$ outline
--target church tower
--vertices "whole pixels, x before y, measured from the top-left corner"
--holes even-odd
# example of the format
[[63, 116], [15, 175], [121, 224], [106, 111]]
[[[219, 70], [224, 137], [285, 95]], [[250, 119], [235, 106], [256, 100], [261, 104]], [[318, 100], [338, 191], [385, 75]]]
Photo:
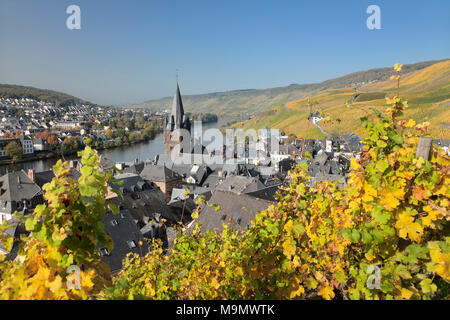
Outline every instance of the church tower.
[[180, 141], [174, 141], [172, 138], [173, 132], [177, 129], [186, 129], [190, 132], [191, 128], [191, 124], [189, 118], [184, 114], [184, 110], [180, 92], [178, 82], [177, 83], [175, 93], [173, 99], [171, 112], [170, 116], [165, 118], [164, 123], [163, 133], [164, 153], [169, 155], [173, 149]]

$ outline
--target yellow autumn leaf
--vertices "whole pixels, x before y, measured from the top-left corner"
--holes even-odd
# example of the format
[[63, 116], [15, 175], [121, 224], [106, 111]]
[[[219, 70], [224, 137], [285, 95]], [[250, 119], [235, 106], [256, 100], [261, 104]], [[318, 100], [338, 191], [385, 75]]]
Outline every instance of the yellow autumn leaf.
[[[217, 277], [213, 277], [211, 281], [211, 284], [213, 288], [217, 290], [220, 286], [220, 284], [216, 278]], [[245, 286], [244, 289], [245, 291]]]
[[440, 276], [448, 281], [450, 281], [450, 252], [446, 253], [443, 253], [437, 243], [430, 243], [428, 246], [430, 250], [430, 254], [431, 260], [435, 265], [435, 272]]
[[417, 124], [416, 123], [413, 119], [409, 119], [409, 120], [405, 125], [405, 127], [413, 127]]
[[92, 281], [92, 272], [88, 273], [86, 272], [82, 272], [81, 275], [81, 286], [84, 288], [89, 289], [93, 287], [94, 285], [94, 283]]
[[322, 284], [319, 288], [318, 294], [323, 297], [323, 298], [327, 300], [331, 300], [335, 295], [334, 292], [333, 287], [330, 286], [325, 284]]
[[408, 299], [406, 300], [410, 299], [413, 294], [413, 292], [405, 288], [402, 288], [401, 291], [401, 296], [400, 294], [401, 299]]
[[298, 296], [301, 296], [304, 292], [305, 290], [303, 286], [299, 285], [298, 289], [294, 291], [293, 290], [290, 294], [290, 299], [292, 299]]
[[406, 212], [402, 212], [399, 216], [395, 226], [398, 231], [399, 237], [406, 239], [409, 237], [412, 241], [420, 242], [420, 238], [423, 233], [423, 229], [421, 225], [419, 223], [415, 222], [414, 223], [414, 218], [407, 213]]
[[403, 67], [404, 66], [398, 63], [397, 62], [394, 66], [394, 70], [398, 72], [400, 72], [402, 69]]
[[[422, 220], [423, 225], [426, 227], [430, 226], [432, 222], [441, 218], [442, 218], [443, 214], [440, 211], [434, 210], [432, 208], [431, 206], [426, 206], [425, 205], [424, 210], [425, 211], [428, 213], [427, 216], [423, 217]], [[430, 207], [433, 210], [430, 210], [429, 209]], [[426, 207], [428, 208], [426, 209], [425, 210], [425, 206]]]
[[290, 257], [294, 255], [295, 253], [295, 248], [292, 243], [294, 242], [290, 239], [287, 239], [287, 240], [283, 242], [282, 246], [284, 250], [283, 251], [284, 254], [288, 257]]
[[62, 279], [58, 274], [53, 281], [48, 284], [48, 288], [54, 293], [56, 293], [61, 289], [63, 285], [62, 283]]
[[399, 204], [399, 200], [390, 192], [386, 192], [388, 193], [384, 193], [380, 200], [381, 204], [383, 204], [388, 211], [392, 211], [392, 209], [395, 209]]
[[403, 200], [404, 199], [405, 191], [401, 188], [396, 188], [391, 191], [393, 196], [396, 198], [400, 200]]
[[368, 261], [373, 261], [371, 260], [375, 259], [375, 254], [374, 256], [373, 251], [371, 248], [366, 254], [365, 252], [365, 256]]

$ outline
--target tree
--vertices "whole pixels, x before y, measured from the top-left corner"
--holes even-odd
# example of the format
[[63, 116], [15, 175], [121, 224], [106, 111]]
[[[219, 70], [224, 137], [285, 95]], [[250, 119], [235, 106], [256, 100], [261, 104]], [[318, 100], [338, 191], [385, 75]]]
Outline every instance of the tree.
[[[10, 300], [27, 299], [84, 299], [97, 297], [99, 293], [111, 284], [110, 270], [102, 260], [97, 248], [105, 248], [112, 251], [112, 239], [105, 233], [102, 221], [105, 214], [105, 198], [108, 192], [107, 187], [107, 181], [113, 178], [111, 172], [101, 173], [100, 168], [100, 159], [96, 151], [88, 147], [80, 154], [83, 166], [81, 170], [81, 177], [76, 181], [70, 177], [68, 163], [60, 161], [54, 166], [55, 178], [44, 186], [46, 204], [38, 205], [33, 215], [26, 218], [20, 215], [16, 215], [24, 224], [30, 235], [22, 239], [23, 245], [18, 253], [20, 260], [0, 263], [0, 299]], [[69, 270], [70, 266], [77, 266], [80, 271], [80, 288], [67, 286], [73, 280]], [[12, 242], [12, 238], [2, 239], [9, 247]], [[110, 204], [110, 208], [113, 212], [118, 213], [118, 208]], [[9, 226], [5, 225], [0, 227], [0, 235]]]
[[40, 138], [44, 140], [48, 140], [49, 136], [49, 132], [46, 128], [41, 134]]
[[112, 130], [108, 129], [105, 131], [105, 135], [108, 139], [112, 139], [114, 136], [114, 134]]
[[59, 142], [58, 138], [54, 135], [49, 135], [47, 139], [47, 143], [49, 144], [52, 149], [54, 149], [57, 145], [58, 147]]
[[134, 143], [139, 141], [142, 140], [142, 135], [138, 132], [134, 131], [136, 132], [131, 132], [129, 136], [129, 140]]
[[5, 147], [5, 151], [7, 155], [11, 157], [13, 162], [15, 162], [21, 159], [23, 155], [23, 149], [21, 145], [17, 142], [16, 141], [12, 141]]
[[116, 137], [118, 138], [115, 138], [114, 142], [115, 146], [121, 146], [123, 143], [122, 139], [120, 137]]
[[63, 142], [61, 145], [61, 151], [63, 154], [72, 153], [80, 149], [81, 147], [81, 143], [78, 137], [67, 137]]

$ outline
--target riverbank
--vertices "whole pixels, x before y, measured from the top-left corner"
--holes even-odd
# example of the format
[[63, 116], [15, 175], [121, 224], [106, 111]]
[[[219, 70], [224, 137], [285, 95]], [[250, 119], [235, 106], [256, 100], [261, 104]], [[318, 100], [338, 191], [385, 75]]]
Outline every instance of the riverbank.
[[[0, 165], [12, 165], [29, 162], [49, 159], [66, 157], [70, 157], [74, 155], [78, 155], [78, 152], [84, 149], [85, 145], [83, 145], [82, 148], [75, 150], [63, 153], [59, 150], [39, 151], [32, 155], [25, 155], [20, 159], [13, 161], [13, 159], [0, 159]], [[98, 151], [108, 150], [110, 149], [121, 148], [132, 145], [142, 143], [148, 142], [154, 140], [162, 132], [157, 132], [153, 138], [138, 140], [124, 143], [120, 145], [90, 145]]]
[[[124, 144], [107, 148], [98, 148], [93, 146], [107, 163], [132, 162], [137, 159], [142, 160], [154, 160], [156, 155], [164, 153], [163, 134], [160, 132], [150, 140]], [[24, 158], [21, 162], [11, 163], [0, 163], [0, 176], [8, 172], [33, 169], [38, 172], [50, 170], [62, 156], [59, 152], [52, 157], [37, 156]], [[63, 155], [65, 160], [74, 160], [78, 159], [77, 152], [72, 152], [72, 153]], [[201, 128], [205, 130], [218, 127], [218, 122], [212, 123], [204, 123]], [[204, 141], [205, 145], [208, 145], [208, 141]]]

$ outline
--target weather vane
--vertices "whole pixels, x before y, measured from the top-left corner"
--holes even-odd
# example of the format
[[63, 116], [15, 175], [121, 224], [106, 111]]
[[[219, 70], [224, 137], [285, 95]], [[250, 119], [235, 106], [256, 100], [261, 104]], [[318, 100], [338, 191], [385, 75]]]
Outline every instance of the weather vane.
[[179, 70], [177, 67], [176, 72], [176, 80], [178, 84], [179, 73]]

